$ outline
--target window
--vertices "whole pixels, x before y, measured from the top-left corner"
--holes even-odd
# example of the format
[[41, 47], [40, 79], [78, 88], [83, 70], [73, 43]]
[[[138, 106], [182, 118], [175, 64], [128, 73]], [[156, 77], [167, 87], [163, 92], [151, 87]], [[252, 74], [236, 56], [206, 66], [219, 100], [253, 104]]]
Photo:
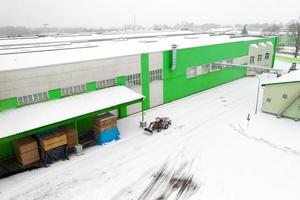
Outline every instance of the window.
[[129, 75], [125, 77], [125, 85], [128, 87], [132, 87], [137, 85], [141, 85], [141, 74], [139, 73], [140, 74], [135, 74]]
[[270, 53], [266, 53], [265, 55], [265, 59], [268, 60], [270, 57]]
[[223, 68], [222, 67], [222, 66], [216, 63], [212, 63], [211, 66], [210, 71], [217, 71]]
[[258, 54], [257, 61], [262, 61], [262, 55], [260, 54], [259, 56]]
[[202, 65], [202, 70], [203, 74], [207, 74], [209, 72], [210, 68], [210, 64], [205, 64], [207, 65]]
[[40, 92], [42, 93], [37, 93], [29, 95], [18, 97], [18, 101], [20, 105], [25, 105], [34, 103], [44, 101], [48, 99], [48, 97], [47, 92]]
[[267, 98], [266, 101], [266, 102], [270, 103], [271, 102], [271, 98]]
[[288, 95], [286, 94], [282, 94], [282, 98], [285, 99], [289, 98], [288, 97]]
[[209, 72], [210, 64], [205, 64], [207, 65], [204, 65], [196, 67], [196, 75], [208, 74], [207, 73]]
[[117, 84], [115, 84], [115, 80], [114, 78], [112, 79], [103, 80], [101, 81], [97, 81], [96, 84], [97, 89], [101, 89], [114, 86]]
[[196, 67], [191, 67], [187, 68], [187, 78], [192, 78], [196, 76]]
[[253, 64], [255, 59], [254, 55], [253, 57], [252, 55], [250, 58], [250, 64]]
[[162, 69], [158, 69], [156, 70], [150, 71], [150, 82], [158, 80], [162, 80]]
[[62, 88], [62, 96], [67, 96], [75, 94], [81, 93], [85, 91], [85, 86], [83, 83], [82, 85], [72, 86], [73, 87]]

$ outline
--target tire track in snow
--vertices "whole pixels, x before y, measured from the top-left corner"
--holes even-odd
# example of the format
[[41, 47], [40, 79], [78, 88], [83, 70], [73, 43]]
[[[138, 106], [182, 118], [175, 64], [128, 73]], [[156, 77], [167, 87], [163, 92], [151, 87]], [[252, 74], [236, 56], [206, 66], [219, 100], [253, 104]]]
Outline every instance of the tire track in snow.
[[[219, 119], [222, 121], [221, 118], [226, 117], [228, 114], [230, 117], [230, 113], [234, 110], [240, 110], [240, 108], [244, 108], [243, 104], [239, 104], [239, 106], [236, 105], [238, 104], [234, 104], [232, 110], [231, 108], [227, 109], [225, 109], [227, 110], [221, 113], [225, 114], [226, 112], [226, 115], [219, 115], [219, 113], [216, 113], [216, 115], [208, 119], [207, 120], [207, 117], [205, 121], [198, 121], [198, 123], [196, 126], [189, 129], [182, 133], [183, 135], [182, 140], [178, 142], [178, 144], [183, 143], [185, 142], [183, 141], [189, 138], [193, 139], [191, 138], [197, 134], [198, 136], [199, 132], [203, 132], [201, 131], [202, 129], [205, 134], [205, 128], [213, 123], [217, 123]], [[197, 132], [193, 131], [197, 128], [195, 127], [199, 127], [202, 126], [202, 128], [201, 129], [197, 129]], [[237, 102], [242, 102], [244, 101], [237, 100]], [[177, 147], [179, 146], [175, 145], [175, 149]], [[211, 120], [213, 117], [214, 121]], [[206, 122], [210, 122], [211, 123], [206, 123]]]
[[282, 152], [292, 154], [296, 156], [300, 157], [300, 152], [292, 148], [287, 146], [283, 146], [281, 145], [275, 144], [271, 142], [270, 141], [263, 138], [252, 136], [247, 134], [244, 129], [240, 126], [238, 128], [232, 124], [230, 124], [229, 127], [236, 132], [245, 137], [248, 139], [253, 140], [256, 142], [262, 143], [274, 149], [276, 149], [282, 151]]

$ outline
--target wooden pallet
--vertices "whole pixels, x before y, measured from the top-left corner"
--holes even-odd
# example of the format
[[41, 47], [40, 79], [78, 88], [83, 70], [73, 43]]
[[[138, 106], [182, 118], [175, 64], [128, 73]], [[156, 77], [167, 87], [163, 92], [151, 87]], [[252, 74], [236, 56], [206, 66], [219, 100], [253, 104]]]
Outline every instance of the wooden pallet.
[[19, 161], [22, 166], [25, 166], [40, 160], [40, 157], [38, 149], [37, 141], [32, 137], [28, 137], [24, 138], [14, 141], [13, 144], [16, 155], [17, 160]]
[[68, 144], [67, 143], [67, 138], [65, 133], [58, 131], [56, 132], [40, 136], [38, 139], [39, 139], [39, 143], [43, 150], [47, 151], [60, 146]]

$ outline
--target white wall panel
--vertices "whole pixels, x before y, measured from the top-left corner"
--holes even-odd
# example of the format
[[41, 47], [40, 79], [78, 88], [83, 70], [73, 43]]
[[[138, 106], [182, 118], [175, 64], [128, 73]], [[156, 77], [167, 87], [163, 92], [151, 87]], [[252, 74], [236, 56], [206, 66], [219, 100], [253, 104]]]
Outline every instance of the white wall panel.
[[135, 55], [131, 56], [122, 57], [82, 62], [65, 64], [59, 65], [15, 71], [5, 72], [0, 73], [0, 99], [21, 96], [39, 92], [47, 91], [52, 89], [68, 87], [88, 83], [88, 82], [104, 80], [114, 78], [120, 76], [140, 73], [140, 55]]
[[150, 72], [151, 70], [160, 69], [163, 67], [163, 56], [162, 52], [156, 52], [154, 53], [149, 53], [149, 68]]
[[150, 106], [152, 107], [157, 106], [163, 104], [163, 81], [156, 80], [158, 81], [152, 81], [150, 84]]
[[[142, 105], [141, 103], [137, 103], [132, 105], [131, 105], [127, 107], [127, 114], [130, 115], [141, 111], [141, 107]], [[136, 86], [128, 88], [140, 94], [142, 94], [142, 87], [140, 86]]]

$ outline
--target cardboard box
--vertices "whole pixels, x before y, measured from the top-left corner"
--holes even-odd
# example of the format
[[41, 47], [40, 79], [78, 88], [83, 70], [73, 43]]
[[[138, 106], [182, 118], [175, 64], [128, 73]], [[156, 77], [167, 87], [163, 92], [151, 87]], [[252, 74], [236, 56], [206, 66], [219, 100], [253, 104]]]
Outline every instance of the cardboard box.
[[25, 137], [27, 138], [20, 139], [15, 141], [13, 144], [16, 155], [17, 160], [24, 166], [40, 160], [40, 157], [37, 142], [34, 138], [30, 137]]
[[44, 149], [43, 150], [47, 151], [54, 148], [67, 144], [67, 138], [65, 133], [58, 131], [56, 132], [40, 136], [39, 139], [40, 146]]
[[38, 149], [38, 145], [36, 140], [32, 137], [25, 137], [27, 138], [23, 138], [15, 141], [13, 143], [14, 148], [16, 153], [20, 154], [36, 149]]
[[40, 157], [38, 149], [33, 149], [35, 150], [32, 150], [28, 152], [21, 154], [16, 154], [17, 160], [24, 166], [25, 166], [32, 163], [40, 160]]

